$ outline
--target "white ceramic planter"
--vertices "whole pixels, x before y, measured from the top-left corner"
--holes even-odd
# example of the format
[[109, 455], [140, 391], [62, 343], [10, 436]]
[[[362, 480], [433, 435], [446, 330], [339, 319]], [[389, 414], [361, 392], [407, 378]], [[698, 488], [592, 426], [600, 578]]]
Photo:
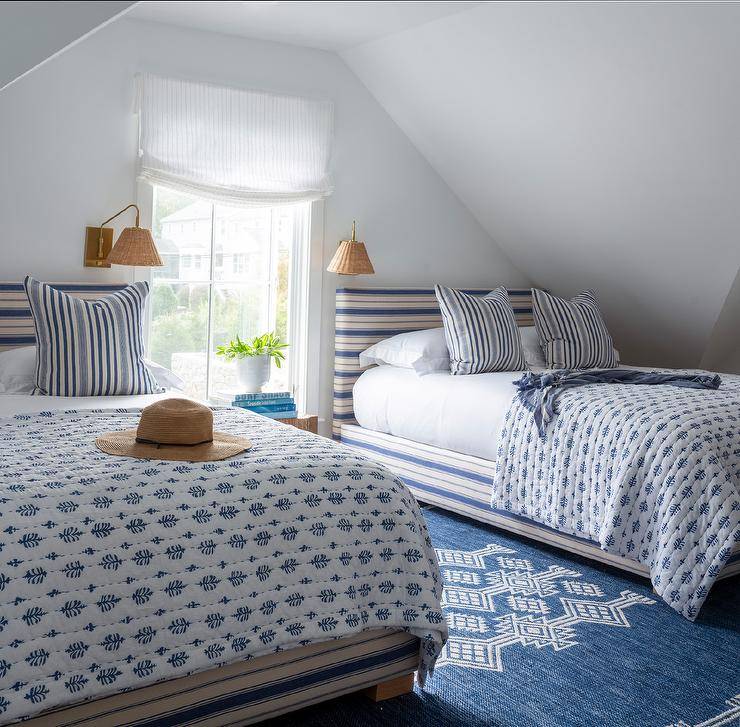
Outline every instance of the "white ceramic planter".
[[255, 393], [260, 392], [269, 379], [270, 373], [270, 357], [266, 355], [247, 357], [237, 360], [237, 373], [240, 384], [243, 389], [243, 393]]

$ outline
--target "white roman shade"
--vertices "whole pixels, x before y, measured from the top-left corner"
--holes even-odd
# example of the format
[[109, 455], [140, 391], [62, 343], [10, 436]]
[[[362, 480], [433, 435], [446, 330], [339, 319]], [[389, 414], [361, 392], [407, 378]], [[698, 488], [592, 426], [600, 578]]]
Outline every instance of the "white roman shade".
[[333, 106], [331, 102], [277, 95], [143, 74], [138, 77], [138, 108], [140, 123], [140, 179], [228, 203], [258, 206], [270, 206], [314, 200], [328, 196], [332, 190], [329, 167], [333, 126]]

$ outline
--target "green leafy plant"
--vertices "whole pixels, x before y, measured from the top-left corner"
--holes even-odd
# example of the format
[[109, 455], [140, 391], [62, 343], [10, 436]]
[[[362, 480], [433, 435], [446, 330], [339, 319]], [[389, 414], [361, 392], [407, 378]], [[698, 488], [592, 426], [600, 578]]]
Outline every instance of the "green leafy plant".
[[229, 361], [264, 355], [270, 356], [275, 362], [276, 366], [280, 368], [285, 358], [283, 351], [289, 344], [281, 342], [280, 337], [273, 333], [266, 333], [247, 342], [241, 340], [238, 335], [227, 345], [217, 346], [216, 355], [222, 356]]

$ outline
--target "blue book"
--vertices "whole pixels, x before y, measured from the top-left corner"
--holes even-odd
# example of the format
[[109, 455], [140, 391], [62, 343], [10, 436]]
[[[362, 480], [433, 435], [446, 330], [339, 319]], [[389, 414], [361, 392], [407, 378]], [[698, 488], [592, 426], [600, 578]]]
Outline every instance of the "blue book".
[[282, 397], [280, 398], [275, 398], [265, 399], [258, 401], [248, 401], [236, 399], [233, 399], [232, 404], [235, 406], [249, 407], [258, 406], [283, 406], [287, 405], [294, 406], [294, 401], [293, 397]]
[[287, 404], [265, 405], [244, 405], [239, 402], [235, 402], [233, 405], [239, 408], [243, 408], [256, 413], [262, 413], [292, 411], [296, 409], [295, 403], [291, 402]]
[[250, 401], [234, 398], [233, 401], [234, 405], [245, 406], [255, 406], [278, 405], [287, 405], [295, 403], [293, 397], [284, 397], [264, 399], [257, 401]]
[[289, 411], [277, 412], [264, 412], [258, 413], [262, 416], [275, 419], [280, 419], [297, 418], [297, 411], [295, 408]]
[[292, 398], [291, 392], [255, 392], [253, 393], [236, 394], [234, 397], [234, 401], [260, 402], [266, 399], [277, 398]]

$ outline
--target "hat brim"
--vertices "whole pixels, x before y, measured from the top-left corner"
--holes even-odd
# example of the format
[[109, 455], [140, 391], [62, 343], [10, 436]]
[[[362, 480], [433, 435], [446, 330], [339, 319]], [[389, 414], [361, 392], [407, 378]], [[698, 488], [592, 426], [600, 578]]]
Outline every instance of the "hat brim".
[[108, 454], [143, 459], [149, 459], [199, 462], [223, 460], [244, 452], [251, 448], [251, 441], [247, 438], [214, 431], [212, 442], [189, 446], [164, 444], [160, 445], [136, 442], [137, 429], [109, 433], [96, 438], [95, 443], [98, 449]]

